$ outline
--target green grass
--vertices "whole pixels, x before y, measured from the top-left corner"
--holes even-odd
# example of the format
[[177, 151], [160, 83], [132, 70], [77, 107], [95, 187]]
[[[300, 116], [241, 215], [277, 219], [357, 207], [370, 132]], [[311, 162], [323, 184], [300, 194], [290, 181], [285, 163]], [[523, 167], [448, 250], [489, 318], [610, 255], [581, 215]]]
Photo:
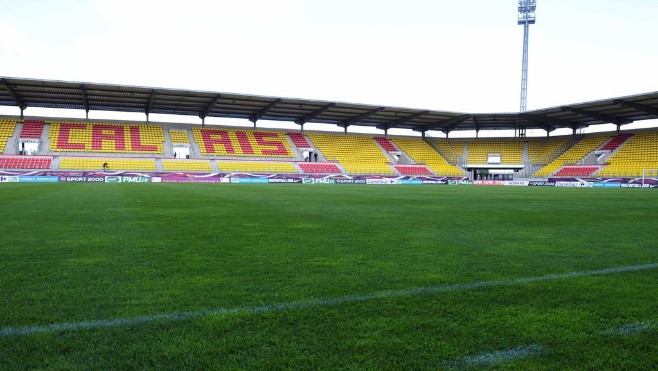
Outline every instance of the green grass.
[[[658, 262], [658, 194], [655, 190], [397, 186], [110, 184], [1, 184], [0, 189], [0, 329], [282, 303], [367, 294], [376, 292], [555, 274]], [[611, 333], [610, 328], [658, 321], [658, 269], [428, 294], [405, 296], [258, 313], [244, 312], [113, 327], [44, 332], [0, 337], [0, 369], [222, 369], [233, 368], [304, 369], [345, 368], [388, 369], [438, 369], [459, 363], [465, 357], [538, 344], [543, 348], [537, 355], [502, 362], [495, 367], [517, 369], [653, 369], [658, 363], [658, 328], [652, 325], [626, 335]]]

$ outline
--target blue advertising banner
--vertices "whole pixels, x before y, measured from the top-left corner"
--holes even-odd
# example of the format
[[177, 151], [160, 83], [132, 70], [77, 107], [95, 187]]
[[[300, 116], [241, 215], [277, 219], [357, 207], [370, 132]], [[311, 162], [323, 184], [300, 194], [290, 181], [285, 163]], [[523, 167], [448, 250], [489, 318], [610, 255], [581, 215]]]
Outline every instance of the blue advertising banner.
[[268, 182], [268, 178], [244, 178], [232, 177], [230, 181], [231, 183], [242, 184], [267, 184]]
[[621, 187], [621, 183], [613, 182], [594, 182], [593, 185], [594, 188], [619, 188]]
[[407, 185], [422, 185], [423, 183], [423, 181], [422, 180], [412, 179], [410, 180], [400, 180], [400, 183], [398, 184]]
[[22, 175], [18, 177], [18, 181], [20, 182], [33, 183], [52, 183], [59, 182], [59, 176], [36, 176]]

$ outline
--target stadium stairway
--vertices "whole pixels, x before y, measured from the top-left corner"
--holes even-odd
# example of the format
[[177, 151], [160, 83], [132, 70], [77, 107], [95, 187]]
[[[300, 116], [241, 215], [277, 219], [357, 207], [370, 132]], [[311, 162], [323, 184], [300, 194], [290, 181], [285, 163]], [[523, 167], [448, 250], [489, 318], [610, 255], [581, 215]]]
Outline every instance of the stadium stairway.
[[200, 149], [198, 143], [195, 142], [194, 137], [194, 136], [191, 130], [187, 130], [188, 140], [190, 145], [189, 149], [190, 153], [189, 152], [190, 158], [200, 158], [201, 154]]
[[612, 138], [601, 146], [597, 151], [608, 151], [597, 158], [599, 164], [605, 163], [621, 149], [629, 140], [633, 135], [633, 133], [622, 133]]
[[[164, 151], [163, 155], [166, 157], [173, 157], [173, 146], [169, 130], [163, 130], [164, 142]], [[156, 170], [157, 168], [159, 172], [161, 167], [163, 169], [161, 161], [156, 161]]]
[[[406, 160], [403, 155], [400, 156], [399, 160], [396, 160], [394, 156], [388, 150], [393, 150], [398, 151], [402, 154], [404, 154], [404, 152], [400, 150], [390, 141], [388, 139], [384, 138], [386, 141], [380, 141], [379, 137], [372, 138], [375, 143], [380, 149], [384, 155], [388, 158], [390, 164], [414, 164], [414, 162], [406, 156]], [[394, 166], [389, 165], [396, 174], [400, 174]]]
[[51, 170], [59, 170], [60, 168], [60, 164], [61, 160], [60, 156], [56, 155], [54, 155], [52, 159], [51, 166]]
[[[156, 158], [155, 161], [156, 171], [162, 172], [163, 170], [164, 172], [164, 167], [162, 162], [162, 158]], [[165, 137], [169, 135], [167, 134], [169, 133], [165, 134]], [[166, 153], [166, 148], [165, 151]]]
[[40, 139], [39, 152], [40, 153], [47, 153], [49, 148], [50, 148], [50, 138], [49, 136], [51, 124], [45, 124], [43, 128], [42, 134]]
[[303, 155], [301, 151], [298, 147], [297, 144], [302, 142], [298, 141], [297, 142], [291, 137], [291, 133], [289, 131], [285, 137], [287, 140], [290, 146], [290, 148], [296, 160], [303, 160]]

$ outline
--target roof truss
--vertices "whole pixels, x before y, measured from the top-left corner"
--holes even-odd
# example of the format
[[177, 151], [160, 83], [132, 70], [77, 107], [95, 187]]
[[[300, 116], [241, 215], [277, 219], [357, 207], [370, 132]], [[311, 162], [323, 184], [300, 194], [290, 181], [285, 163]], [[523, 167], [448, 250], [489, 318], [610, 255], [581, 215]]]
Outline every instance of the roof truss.
[[255, 124], [258, 120], [260, 120], [263, 116], [267, 114], [267, 112], [283, 101], [279, 98], [270, 103], [266, 106], [260, 110], [252, 114], [249, 118], [249, 120]]
[[570, 111], [586, 117], [605, 122], [612, 123], [619, 125], [629, 124], [634, 121], [631, 120], [612, 115], [599, 113], [600, 112], [595, 112], [581, 109], [569, 106], [564, 106], [560, 108], [563, 111]]
[[636, 110], [644, 112], [650, 115], [658, 116], [658, 108], [642, 104], [640, 104], [633, 102], [626, 101], [619, 99], [613, 99], [612, 102], [619, 105], [636, 109]]
[[27, 106], [21, 98], [11, 86], [3, 77], [1, 80], [0, 78], [0, 85], [3, 85], [10, 95], [16, 104], [21, 110], [27, 108]]
[[222, 99], [222, 95], [221, 94], [217, 94], [214, 98], [212, 102], [205, 107], [203, 111], [198, 114], [201, 119], [205, 119], [208, 115], [214, 108], [217, 103]]
[[335, 103], [331, 103], [329, 104], [324, 106], [306, 115], [295, 120], [294, 122], [299, 125], [304, 125], [304, 124], [313, 120], [320, 115], [324, 113], [330, 109], [334, 108], [336, 105]]
[[343, 121], [337, 123], [338, 126], [346, 128], [349, 126], [359, 122], [375, 114], [384, 110], [385, 110], [385, 107], [379, 107], [372, 110], [363, 113]]

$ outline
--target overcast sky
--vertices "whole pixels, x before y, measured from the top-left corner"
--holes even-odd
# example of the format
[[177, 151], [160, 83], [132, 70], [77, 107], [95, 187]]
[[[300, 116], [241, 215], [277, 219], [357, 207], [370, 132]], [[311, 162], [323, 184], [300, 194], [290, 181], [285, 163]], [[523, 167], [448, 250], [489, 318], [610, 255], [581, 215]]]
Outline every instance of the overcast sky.
[[[0, 75], [7, 76], [121, 84], [292, 97], [464, 112], [516, 112], [519, 108], [521, 60], [523, 31], [517, 24], [517, 0], [399, 0], [198, 0], [176, 1], [102, 0], [74, 1], [0, 0]], [[658, 0], [537, 0], [537, 23], [530, 29], [528, 110], [654, 91], [658, 90], [658, 35]], [[26, 110], [26, 115], [44, 114], [35, 108]], [[16, 115], [17, 108], [0, 111]], [[198, 118], [186, 117], [187, 122], [198, 123]]]

